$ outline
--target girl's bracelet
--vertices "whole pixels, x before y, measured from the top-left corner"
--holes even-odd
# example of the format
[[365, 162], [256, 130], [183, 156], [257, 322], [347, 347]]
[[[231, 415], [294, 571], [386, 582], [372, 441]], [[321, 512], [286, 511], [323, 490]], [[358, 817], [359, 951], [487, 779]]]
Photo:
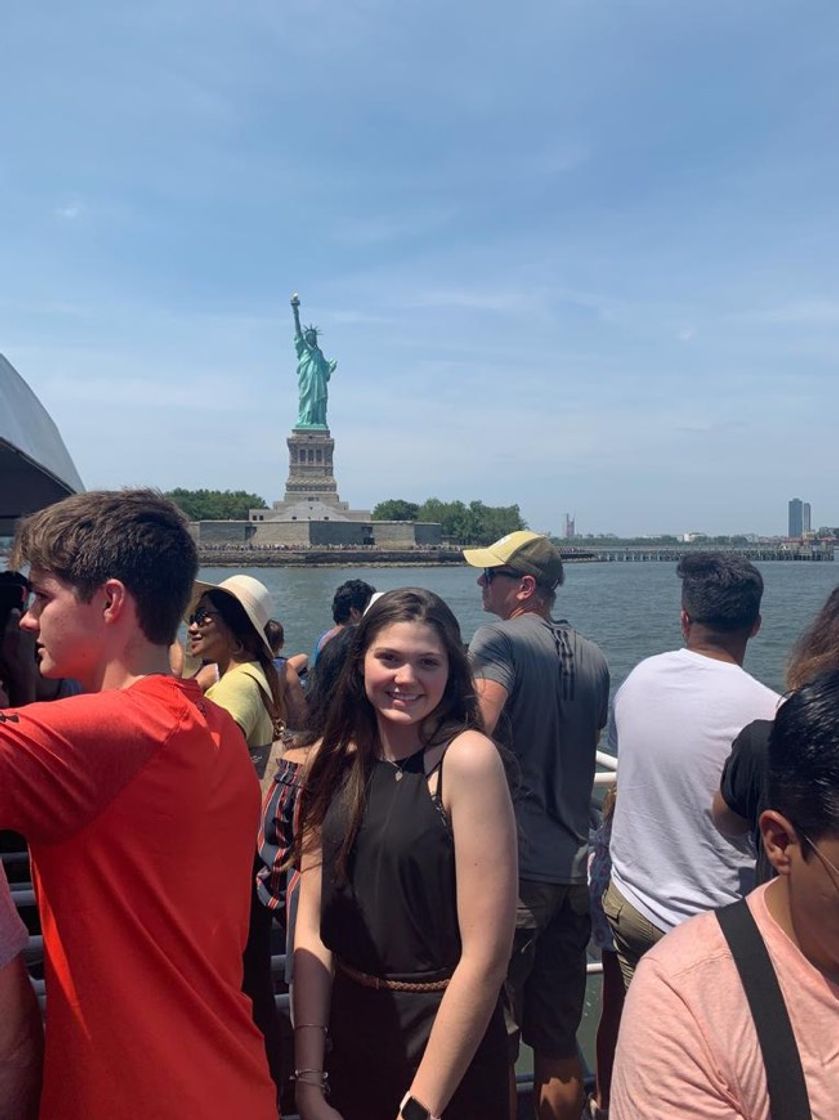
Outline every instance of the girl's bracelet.
[[328, 1086], [329, 1075], [325, 1071], [317, 1069], [307, 1069], [295, 1069], [292, 1080], [298, 1083], [308, 1085], [319, 1088], [326, 1097], [329, 1093], [329, 1084]]
[[317, 1029], [323, 1031], [325, 1035], [329, 1031], [326, 1026], [318, 1024], [310, 1024], [305, 1023], [301, 1024], [294, 1024], [294, 1031], [305, 1029]]

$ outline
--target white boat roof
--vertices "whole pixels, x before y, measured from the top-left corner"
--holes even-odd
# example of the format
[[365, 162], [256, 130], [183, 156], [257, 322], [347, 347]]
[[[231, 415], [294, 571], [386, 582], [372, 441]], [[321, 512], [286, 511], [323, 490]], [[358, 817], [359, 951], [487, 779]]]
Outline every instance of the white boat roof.
[[0, 353], [0, 534], [12, 534], [16, 518], [85, 489], [81, 479], [54, 422], [35, 394], [6, 358]]

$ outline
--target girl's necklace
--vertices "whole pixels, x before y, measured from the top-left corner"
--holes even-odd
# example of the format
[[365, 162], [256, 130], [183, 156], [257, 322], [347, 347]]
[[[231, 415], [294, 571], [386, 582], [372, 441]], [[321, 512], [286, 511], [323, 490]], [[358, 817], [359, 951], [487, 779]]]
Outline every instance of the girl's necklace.
[[394, 768], [395, 772], [394, 776], [394, 780], [399, 783], [402, 779], [404, 774], [404, 763], [408, 760], [406, 759], [401, 761], [401, 762], [385, 758], [381, 759]]
[[394, 778], [396, 782], [402, 781], [406, 766], [418, 754], [423, 752], [425, 748], [421, 747], [418, 751], [400, 760], [394, 760], [382, 756], [381, 760], [390, 765], [395, 770]]

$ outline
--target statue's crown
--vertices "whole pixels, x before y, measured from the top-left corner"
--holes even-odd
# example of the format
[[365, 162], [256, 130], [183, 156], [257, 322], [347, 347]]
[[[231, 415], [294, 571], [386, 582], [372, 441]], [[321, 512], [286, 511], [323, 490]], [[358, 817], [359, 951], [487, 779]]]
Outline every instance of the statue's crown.
[[314, 324], [309, 324], [305, 329], [304, 333], [308, 333], [310, 332], [314, 333], [316, 337], [321, 333], [319, 329]]

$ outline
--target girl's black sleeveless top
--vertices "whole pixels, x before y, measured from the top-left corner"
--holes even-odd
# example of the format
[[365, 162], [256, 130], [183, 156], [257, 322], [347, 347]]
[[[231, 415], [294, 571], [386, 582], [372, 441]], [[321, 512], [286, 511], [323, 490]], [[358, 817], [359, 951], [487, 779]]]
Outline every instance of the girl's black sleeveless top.
[[460, 957], [461, 947], [457, 918], [454, 849], [451, 830], [442, 805], [442, 768], [439, 772], [435, 794], [430, 794], [421, 749], [398, 766], [377, 760], [368, 781], [363, 819], [348, 860], [346, 878], [336, 876], [336, 861], [347, 827], [347, 813], [343, 796], [336, 796], [326, 816], [322, 831], [323, 854], [321, 932], [323, 943], [339, 960], [360, 971], [383, 978], [428, 981], [450, 977]]

